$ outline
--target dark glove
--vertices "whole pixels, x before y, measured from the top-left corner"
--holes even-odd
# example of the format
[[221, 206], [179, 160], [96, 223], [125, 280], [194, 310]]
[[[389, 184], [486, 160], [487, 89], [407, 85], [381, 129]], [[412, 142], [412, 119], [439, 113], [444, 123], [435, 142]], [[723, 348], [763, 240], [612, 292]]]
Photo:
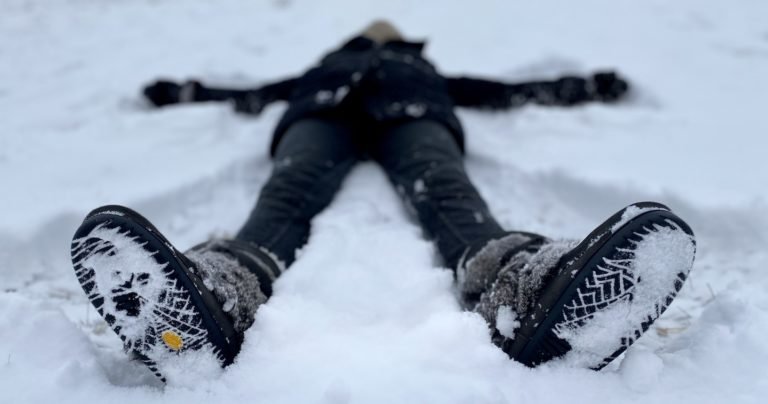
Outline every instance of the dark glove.
[[613, 102], [619, 99], [628, 91], [629, 87], [628, 83], [614, 72], [600, 72], [593, 75], [592, 80], [593, 81], [592, 98], [599, 101], [608, 102]]
[[175, 82], [159, 80], [143, 88], [143, 95], [155, 106], [159, 107], [167, 105], [174, 104], [179, 102], [179, 98], [181, 86]]
[[574, 76], [566, 76], [559, 79], [554, 82], [554, 90], [555, 104], [560, 105], [572, 105], [584, 102], [589, 100], [592, 98], [588, 88], [587, 80], [583, 78]]
[[193, 102], [206, 100], [206, 90], [201, 83], [195, 80], [190, 80], [180, 85], [174, 82], [160, 80], [144, 88], [143, 93], [155, 106], [159, 107], [172, 104]]
[[243, 97], [234, 97], [234, 110], [240, 113], [257, 115], [261, 113], [266, 104], [262, 92], [258, 91], [249, 91]]

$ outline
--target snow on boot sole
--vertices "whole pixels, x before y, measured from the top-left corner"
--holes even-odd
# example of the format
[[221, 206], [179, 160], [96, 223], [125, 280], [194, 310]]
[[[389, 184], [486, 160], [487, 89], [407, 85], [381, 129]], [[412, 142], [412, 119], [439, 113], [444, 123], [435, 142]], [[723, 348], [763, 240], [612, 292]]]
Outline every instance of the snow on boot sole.
[[235, 333], [230, 320], [221, 309], [216, 299], [193, 272], [194, 265], [175, 249], [150, 222], [134, 211], [121, 206], [105, 206], [90, 212], [74, 235], [71, 250], [72, 260], [76, 276], [87, 296], [98, 312], [123, 342], [125, 350], [140, 360], [165, 383], [158, 365], [164, 361], [185, 352], [206, 349], [214, 353], [223, 366], [230, 364], [238, 352], [242, 342], [240, 334]]
[[621, 354], [665, 311], [682, 286], [692, 266], [695, 253], [695, 241], [691, 228], [664, 205], [651, 202], [633, 204], [618, 212], [597, 228], [559, 262], [566, 266], [552, 279], [527, 317], [522, 320], [520, 328], [513, 339], [504, 339], [502, 349], [514, 359], [528, 366], [534, 366], [555, 358], [565, 356], [573, 364], [599, 370]]

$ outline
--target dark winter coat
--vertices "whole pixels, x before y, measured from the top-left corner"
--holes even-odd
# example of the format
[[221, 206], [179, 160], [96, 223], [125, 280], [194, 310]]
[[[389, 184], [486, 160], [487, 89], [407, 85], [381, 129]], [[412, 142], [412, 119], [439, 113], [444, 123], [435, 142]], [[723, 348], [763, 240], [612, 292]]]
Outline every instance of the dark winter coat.
[[325, 56], [319, 64], [294, 81], [292, 90], [288, 96], [289, 106], [276, 128], [272, 146], [272, 152], [286, 129], [297, 120], [343, 106], [377, 122], [401, 121], [415, 119], [428, 119], [440, 122], [447, 126], [459, 144], [463, 146], [463, 130], [453, 111], [454, 103], [448, 91], [446, 81], [422, 55], [423, 44], [398, 41], [378, 46], [372, 41], [362, 36], [351, 40], [339, 49]]
[[194, 81], [180, 86], [172, 82], [160, 81], [145, 88], [144, 94], [157, 106], [181, 102], [223, 100], [232, 100], [237, 110], [244, 113], [257, 114], [269, 103], [279, 100], [288, 101], [289, 106], [276, 127], [270, 151], [272, 155], [283, 135], [290, 125], [303, 118], [319, 116], [336, 111], [344, 111], [345, 115], [382, 123], [427, 119], [442, 123], [449, 129], [463, 151], [464, 145], [464, 132], [453, 107], [509, 108], [531, 102], [548, 105], [572, 105], [590, 100], [611, 101], [618, 99], [627, 89], [627, 84], [613, 73], [598, 73], [589, 78], [563, 77], [557, 80], [510, 84], [474, 78], [444, 78], [422, 54], [424, 43], [399, 41], [393, 41], [380, 45], [365, 37], [355, 37], [336, 50], [324, 56], [319, 63], [300, 76], [248, 90], [212, 89]]

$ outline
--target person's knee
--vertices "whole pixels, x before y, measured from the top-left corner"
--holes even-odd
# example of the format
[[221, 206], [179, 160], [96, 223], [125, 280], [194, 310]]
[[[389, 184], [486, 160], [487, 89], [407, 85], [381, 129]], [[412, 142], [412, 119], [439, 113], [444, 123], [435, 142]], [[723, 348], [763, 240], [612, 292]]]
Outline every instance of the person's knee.
[[266, 184], [262, 187], [261, 194], [262, 199], [275, 200], [282, 201], [288, 205], [299, 206], [310, 196], [309, 191], [316, 182], [321, 178], [324, 173], [322, 165], [318, 163], [314, 163], [298, 160], [300, 161], [284, 161], [276, 163], [272, 174]]
[[387, 167], [388, 171], [396, 177], [404, 178], [414, 180], [420, 180], [427, 183], [449, 183], [454, 180], [458, 180], [462, 182], [467, 181], [462, 158], [454, 154], [450, 148], [445, 148], [438, 145], [428, 144], [423, 147], [417, 145], [392, 158]]
[[346, 174], [353, 165], [351, 161], [334, 162], [333, 160], [325, 160], [307, 159], [298, 154], [294, 160], [277, 162], [270, 178], [261, 190], [260, 199], [262, 203], [273, 207], [297, 217], [311, 217], [328, 204], [339, 187]]
[[462, 159], [462, 154], [455, 137], [444, 124], [434, 121], [433, 120], [415, 120], [401, 124], [391, 130], [389, 135], [393, 137], [396, 143], [413, 150], [428, 150], [433, 152], [432, 154], [448, 159]]
[[315, 118], [307, 118], [299, 121], [291, 125], [282, 138], [276, 149], [275, 154], [276, 163], [279, 164], [284, 161], [294, 161], [302, 158], [323, 161], [338, 161], [354, 157], [357, 153], [349, 128], [338, 122], [330, 120]]

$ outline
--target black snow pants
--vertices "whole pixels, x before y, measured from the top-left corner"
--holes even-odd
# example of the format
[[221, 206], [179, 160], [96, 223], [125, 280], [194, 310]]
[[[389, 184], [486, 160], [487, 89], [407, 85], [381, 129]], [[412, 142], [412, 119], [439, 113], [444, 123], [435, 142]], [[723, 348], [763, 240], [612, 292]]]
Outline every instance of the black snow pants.
[[272, 252], [288, 266], [295, 260], [295, 252], [309, 240], [311, 219], [330, 203], [346, 175], [359, 160], [370, 159], [378, 163], [411, 211], [415, 211], [418, 221], [427, 235], [434, 241], [446, 267], [455, 269], [465, 251], [476, 251], [490, 240], [502, 237], [507, 234], [490, 214], [486, 204], [468, 178], [463, 165], [463, 156], [453, 136], [442, 124], [427, 120], [417, 120], [396, 124], [376, 125], [351, 123], [341, 118], [309, 118], [293, 123], [281, 140], [274, 155], [275, 165], [270, 177], [261, 191], [257, 204], [237, 236], [239, 240], [254, 243]]

